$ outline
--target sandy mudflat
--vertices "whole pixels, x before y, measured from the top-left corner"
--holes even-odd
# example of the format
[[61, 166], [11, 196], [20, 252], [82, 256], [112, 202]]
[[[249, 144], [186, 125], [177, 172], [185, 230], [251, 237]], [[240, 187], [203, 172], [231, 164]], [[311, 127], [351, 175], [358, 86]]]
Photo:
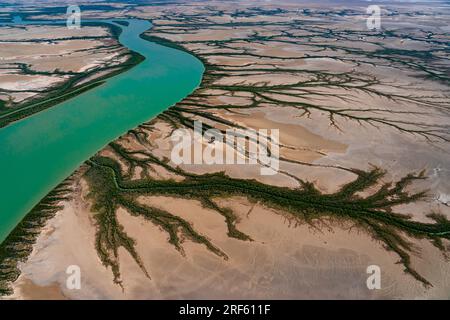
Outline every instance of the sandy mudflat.
[[325, 154], [329, 152], [340, 153], [345, 153], [347, 147], [339, 142], [327, 140], [320, 136], [313, 133], [298, 125], [292, 125], [280, 122], [277, 122], [270, 119], [270, 112], [268, 115], [263, 112], [259, 111], [257, 112], [253, 112], [247, 115], [236, 115], [232, 114], [228, 115], [223, 115], [224, 118], [240, 123], [245, 124], [246, 127], [257, 130], [264, 129], [278, 129], [280, 132], [280, 144], [291, 148], [281, 148], [281, 155], [286, 158], [309, 162], [311, 162], [320, 158]]
[[94, 36], [97, 37], [108, 36], [108, 32], [106, 28], [100, 27], [85, 27], [78, 29], [69, 29], [65, 27], [57, 26], [25, 26], [23, 27], [8, 27], [0, 29], [0, 40], [5, 41], [12, 40], [16, 41], [21, 40], [26, 40], [45, 39], [49, 40], [66, 38], [77, 37], [90, 37]]
[[59, 284], [55, 284], [47, 286], [40, 286], [29, 280], [24, 277], [20, 284], [18, 285], [17, 292], [20, 292], [20, 296], [22, 299], [37, 300], [64, 300], [68, 299], [62, 294]]
[[39, 90], [43, 90], [48, 87], [56, 84], [64, 80], [58, 77], [35, 75], [7, 75], [1, 76], [0, 74], [0, 87], [7, 90]]
[[[229, 200], [217, 200], [219, 204], [235, 209], [240, 218], [238, 228], [252, 237], [254, 242], [244, 242], [227, 238], [224, 219], [215, 212], [202, 208], [198, 202], [164, 197], [142, 197], [139, 202], [154, 205], [183, 217], [229, 256], [229, 261], [217, 257], [202, 246], [187, 240], [183, 244], [185, 257], [167, 243], [167, 235], [156, 227], [140, 218], [132, 217], [120, 208], [118, 216], [126, 231], [137, 243], [137, 250], [152, 279], [147, 279], [126, 251], [120, 250], [120, 269], [125, 290], [112, 284], [111, 272], [102, 266], [93, 247], [94, 228], [84, 201], [81, 207], [79, 199], [65, 204], [66, 208], [48, 224], [55, 230], [42, 234], [28, 262], [22, 269], [23, 273], [16, 283], [16, 298], [62, 299], [133, 298], [139, 299], [256, 298], [261, 299], [326, 298], [430, 298], [445, 295], [445, 289], [449, 284], [438, 279], [448, 279], [450, 269], [447, 264], [441, 264], [438, 270], [425, 262], [432, 255], [439, 255], [435, 249], [429, 247], [421, 258], [413, 257], [420, 271], [437, 285], [427, 291], [411, 277], [402, 275], [402, 267], [396, 263], [397, 257], [386, 252], [381, 245], [356, 229], [336, 227], [331, 230], [323, 227], [321, 231], [305, 226], [296, 226], [284, 217], [258, 205], [250, 204], [243, 198], [233, 198]], [[366, 286], [366, 267], [375, 264], [382, 268], [382, 291], [369, 291]], [[70, 291], [65, 287], [66, 269], [70, 265], [80, 265], [82, 278], [82, 289]]]

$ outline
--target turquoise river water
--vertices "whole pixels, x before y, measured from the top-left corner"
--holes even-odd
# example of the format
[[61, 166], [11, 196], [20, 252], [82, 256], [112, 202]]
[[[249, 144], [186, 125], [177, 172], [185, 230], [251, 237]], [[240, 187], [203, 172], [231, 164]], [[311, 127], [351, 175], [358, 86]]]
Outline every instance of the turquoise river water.
[[128, 71], [110, 79], [104, 84], [58, 105], [0, 129], [0, 242], [4, 240], [21, 219], [48, 193], [87, 160], [108, 143], [129, 130], [150, 119], [190, 94], [200, 83], [204, 68], [203, 64], [195, 57], [185, 52], [162, 46], [142, 39], [138, 36], [152, 26], [147, 20], [127, 20], [130, 26], [120, 26], [123, 30], [119, 38], [121, 44], [143, 55], [146, 60]]

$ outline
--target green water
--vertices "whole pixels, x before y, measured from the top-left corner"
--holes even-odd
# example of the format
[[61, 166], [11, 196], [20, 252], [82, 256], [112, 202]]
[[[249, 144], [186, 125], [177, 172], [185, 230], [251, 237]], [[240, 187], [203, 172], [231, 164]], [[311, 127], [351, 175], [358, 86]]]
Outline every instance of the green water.
[[14, 123], [0, 130], [0, 242], [4, 240], [21, 219], [49, 192], [94, 154], [108, 143], [129, 130], [150, 119], [190, 94], [200, 83], [204, 68], [200, 61], [187, 53], [143, 40], [138, 36], [152, 26], [149, 22], [140, 20], [129, 20], [129, 27], [121, 26], [123, 30], [119, 40], [122, 44], [144, 56], [146, 60], [132, 69], [109, 80], [103, 85], [81, 95], [28, 118]]

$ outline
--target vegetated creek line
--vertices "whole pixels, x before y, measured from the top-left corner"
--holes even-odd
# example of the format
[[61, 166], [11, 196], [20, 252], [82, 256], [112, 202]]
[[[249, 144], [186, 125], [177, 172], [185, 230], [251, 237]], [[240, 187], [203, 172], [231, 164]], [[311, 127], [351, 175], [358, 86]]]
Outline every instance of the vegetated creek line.
[[[71, 175], [79, 166], [110, 142], [134, 127], [149, 120], [187, 96], [199, 86], [205, 68], [200, 60], [185, 52], [153, 43], [138, 37], [152, 26], [150, 22], [136, 19], [120, 20], [129, 22], [129, 26], [121, 26], [122, 32], [119, 38], [120, 43], [130, 49], [143, 55], [146, 59], [135, 67], [110, 79], [104, 84], [60, 104], [0, 129], [0, 244], [27, 213], [47, 194], [67, 177]], [[112, 21], [98, 21], [112, 23]]]

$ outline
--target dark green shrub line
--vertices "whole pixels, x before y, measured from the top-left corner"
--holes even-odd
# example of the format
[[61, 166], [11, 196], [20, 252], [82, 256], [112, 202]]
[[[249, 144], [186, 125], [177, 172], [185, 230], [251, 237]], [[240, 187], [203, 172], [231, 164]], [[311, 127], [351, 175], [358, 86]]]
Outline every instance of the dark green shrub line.
[[55, 214], [63, 208], [61, 202], [69, 200], [72, 191], [71, 184], [71, 179], [67, 179], [52, 191], [31, 210], [0, 245], [0, 296], [5, 295], [13, 294], [10, 284], [14, 282], [20, 275], [18, 264], [27, 260], [29, 255], [32, 251], [37, 238], [48, 220], [52, 218]]

